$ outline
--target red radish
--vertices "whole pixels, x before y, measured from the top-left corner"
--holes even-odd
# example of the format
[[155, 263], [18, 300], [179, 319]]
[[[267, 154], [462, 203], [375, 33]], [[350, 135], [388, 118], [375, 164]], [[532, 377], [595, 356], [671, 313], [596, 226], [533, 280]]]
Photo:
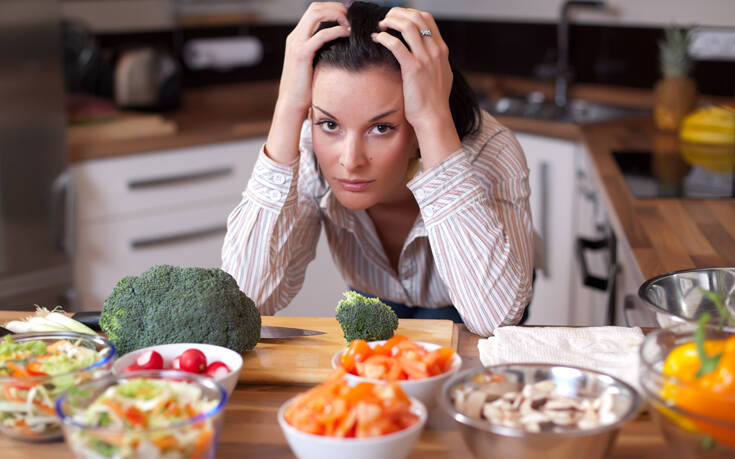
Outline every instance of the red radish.
[[129, 372], [138, 371], [142, 369], [137, 363], [134, 363], [129, 365], [122, 371], [125, 373]]
[[231, 371], [225, 363], [218, 361], [213, 362], [206, 368], [205, 375], [214, 379], [225, 376], [231, 372]]
[[179, 361], [180, 369], [186, 371], [194, 373], [203, 373], [207, 367], [206, 357], [202, 351], [193, 348], [185, 351], [178, 357]]
[[157, 352], [153, 350], [149, 350], [140, 355], [137, 359], [136, 363], [140, 368], [145, 370], [162, 369], [163, 367], [163, 359], [161, 355]]

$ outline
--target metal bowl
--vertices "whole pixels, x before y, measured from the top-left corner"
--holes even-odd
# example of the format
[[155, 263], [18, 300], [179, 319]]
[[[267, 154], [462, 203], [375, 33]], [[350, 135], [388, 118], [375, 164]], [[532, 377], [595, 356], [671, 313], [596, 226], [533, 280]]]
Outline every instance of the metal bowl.
[[[439, 400], [441, 408], [457, 422], [466, 445], [475, 457], [508, 457], [530, 459], [546, 459], [580, 457], [591, 459], [604, 457], [612, 446], [620, 427], [639, 413], [641, 400], [636, 391], [628, 384], [614, 377], [595, 371], [576, 367], [546, 364], [503, 364], [466, 370], [449, 380], [443, 385]], [[595, 398], [607, 390], [613, 390], [617, 396], [613, 411], [616, 416], [615, 422], [589, 429], [573, 429], [562, 431], [549, 431], [531, 432], [523, 429], [506, 427], [494, 424], [487, 420], [471, 418], [456, 410], [451, 399], [451, 394], [456, 385], [468, 383], [477, 375], [482, 373], [501, 374], [509, 381], [524, 384], [552, 380], [556, 382], [555, 393], [566, 396], [576, 396], [584, 398]]]
[[[716, 293], [723, 298], [727, 298], [735, 292], [735, 267], [720, 267], [716, 268], [690, 269], [672, 272], [655, 277], [643, 283], [639, 289], [638, 296], [643, 300], [645, 305], [657, 313], [657, 318], [660, 325], [667, 326], [683, 322], [696, 322], [704, 312], [710, 313], [713, 321], [719, 321], [721, 315], [711, 300], [704, 295], [701, 289], [708, 290]], [[735, 301], [725, 301], [725, 308], [735, 315]]]

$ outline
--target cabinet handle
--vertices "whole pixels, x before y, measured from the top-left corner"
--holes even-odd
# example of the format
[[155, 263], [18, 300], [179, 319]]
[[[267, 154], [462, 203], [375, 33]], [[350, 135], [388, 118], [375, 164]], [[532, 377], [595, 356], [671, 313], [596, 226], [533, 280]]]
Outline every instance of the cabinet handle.
[[226, 232], [226, 225], [219, 225], [215, 227], [200, 229], [182, 233], [135, 240], [130, 243], [131, 249], [136, 250], [144, 249], [168, 244], [177, 243], [193, 239], [203, 238], [220, 233]]
[[162, 186], [172, 185], [196, 181], [209, 180], [228, 175], [234, 171], [233, 167], [229, 166], [204, 171], [159, 177], [140, 179], [133, 179], [128, 182], [128, 189], [133, 190], [152, 188]]
[[549, 216], [549, 174], [550, 164], [544, 160], [540, 165], [539, 171], [540, 175], [541, 201], [540, 230], [543, 242], [543, 266], [540, 267], [543, 274], [546, 278], [550, 277], [549, 265], [550, 265], [548, 257], [550, 241], [548, 231], [549, 226], [548, 222]]
[[609, 245], [608, 238], [603, 239], [593, 240], [580, 237], [578, 237], [576, 243], [576, 253], [582, 273], [582, 279], [583, 285], [602, 291], [606, 291], [608, 287], [608, 283], [609, 279], [604, 278], [590, 274], [586, 261], [585, 254], [585, 250], [600, 250], [607, 249]]
[[[594, 240], [578, 237], [576, 243], [576, 254], [581, 271], [583, 285], [603, 291], [608, 291], [607, 317], [609, 325], [614, 325], [616, 318], [616, 278], [618, 273], [617, 258], [617, 240], [615, 234], [610, 230], [609, 236], [605, 238]], [[586, 261], [585, 254], [585, 250], [602, 250], [607, 249], [609, 253], [608, 277], [604, 278], [590, 274]]]

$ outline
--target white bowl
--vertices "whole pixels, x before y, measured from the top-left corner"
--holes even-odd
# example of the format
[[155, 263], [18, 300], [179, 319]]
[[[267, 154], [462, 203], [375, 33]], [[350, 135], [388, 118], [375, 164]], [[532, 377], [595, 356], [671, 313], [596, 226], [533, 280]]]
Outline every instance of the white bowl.
[[228, 374], [214, 379], [223, 386], [227, 392], [228, 396], [232, 393], [238, 381], [243, 362], [242, 356], [233, 350], [223, 347], [215, 345], [196, 343], [173, 343], [171, 344], [155, 345], [139, 349], [128, 353], [122, 356], [114, 363], [112, 368], [115, 373], [122, 374], [126, 367], [134, 363], [140, 355], [149, 350], [154, 350], [162, 356], [164, 363], [164, 369], [172, 369], [172, 363], [175, 358], [188, 349], [194, 348], [203, 352], [209, 364], [215, 361], [220, 361], [227, 365], [231, 372]]
[[[452, 357], [450, 369], [442, 374], [419, 380], [406, 380], [396, 381], [404, 392], [409, 396], [417, 399], [423, 403], [429, 410], [435, 406], [438, 394], [444, 381], [460, 370], [463, 361], [456, 351]], [[383, 383], [386, 381], [375, 379], [362, 377], [350, 373], [346, 373], [345, 378], [351, 386], [362, 382]], [[429, 351], [435, 350], [443, 346], [427, 342], [415, 341], [414, 342]], [[333, 355], [332, 366], [336, 369], [341, 368], [340, 358], [346, 348]], [[384, 343], [386, 341], [372, 341], [367, 344], [372, 348]]]
[[290, 425], [284, 418], [284, 412], [298, 397], [298, 395], [285, 402], [278, 411], [278, 422], [292, 451], [299, 459], [366, 459], [385, 458], [402, 459], [408, 455], [416, 441], [419, 437], [427, 419], [427, 411], [425, 406], [415, 398], [411, 398], [411, 404], [410, 411], [419, 417], [419, 421], [413, 425], [400, 431], [385, 435], [367, 438], [338, 438], [312, 434], [301, 431]]

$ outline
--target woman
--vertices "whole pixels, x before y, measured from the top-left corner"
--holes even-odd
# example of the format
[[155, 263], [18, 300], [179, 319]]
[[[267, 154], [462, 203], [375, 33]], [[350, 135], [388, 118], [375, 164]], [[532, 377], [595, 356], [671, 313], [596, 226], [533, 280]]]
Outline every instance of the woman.
[[240, 204], [231, 212], [222, 253], [223, 266], [266, 315], [285, 307], [301, 288], [307, 265], [314, 257], [322, 223], [334, 259], [347, 284], [359, 291], [382, 298], [404, 317], [462, 319], [471, 332], [488, 336], [496, 326], [518, 323], [531, 294], [533, 232], [529, 205], [528, 171], [522, 151], [511, 133], [486, 113], [479, 110], [466, 83], [450, 69], [447, 48], [430, 14], [405, 8], [384, 8], [356, 1], [348, 10], [342, 3], [312, 3], [286, 41], [284, 64], [272, 125]]

